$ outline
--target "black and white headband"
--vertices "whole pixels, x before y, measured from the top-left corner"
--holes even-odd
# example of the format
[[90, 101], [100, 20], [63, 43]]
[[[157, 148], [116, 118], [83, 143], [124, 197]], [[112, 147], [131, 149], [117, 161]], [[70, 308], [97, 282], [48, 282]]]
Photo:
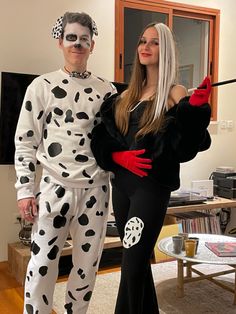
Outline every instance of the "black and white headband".
[[[62, 33], [62, 26], [63, 20], [63, 16], [62, 16], [58, 18], [55, 24], [52, 29], [52, 34], [53, 38], [57, 39], [61, 37]], [[90, 19], [92, 20], [92, 31], [94, 35], [98, 36], [98, 33], [97, 26], [94, 20]]]

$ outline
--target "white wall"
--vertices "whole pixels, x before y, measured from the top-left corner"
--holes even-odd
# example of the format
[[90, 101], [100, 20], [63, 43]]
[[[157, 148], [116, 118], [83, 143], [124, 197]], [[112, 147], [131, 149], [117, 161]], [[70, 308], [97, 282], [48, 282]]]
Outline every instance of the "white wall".
[[[62, 58], [56, 42], [50, 35], [52, 26], [57, 18], [66, 11], [84, 11], [90, 14], [97, 23], [99, 34], [98, 38], [95, 37], [96, 43], [96, 49], [90, 60], [89, 69], [96, 74], [114, 80], [114, 33], [115, 11], [115, 0], [49, 0], [34, 1], [30, 0], [0, 0], [0, 36], [1, 40], [0, 57], [0, 71], [7, 71], [39, 74], [57, 69], [62, 65]], [[235, 97], [236, 85], [232, 84], [219, 88], [218, 120], [234, 120], [234, 131], [222, 130], [216, 125], [210, 125], [210, 130], [212, 137], [212, 149], [198, 155], [195, 160], [182, 165], [181, 176], [183, 186], [188, 187], [191, 181], [197, 179], [206, 179], [215, 168], [220, 165], [228, 165], [236, 167], [236, 147], [235, 143], [236, 131], [236, 110]], [[219, 81], [234, 78], [236, 71], [236, 43], [231, 35], [236, 26], [236, 21], [234, 15], [236, 8], [235, 0], [218, 1], [214, 0], [198, 0], [197, 5], [221, 9], [221, 14], [219, 76]], [[7, 260], [7, 243], [12, 242], [18, 239], [19, 226], [13, 224], [13, 214], [17, 212], [14, 187], [15, 178], [13, 166], [0, 166], [0, 198], [1, 202], [0, 209], [1, 214], [0, 225], [0, 261]], [[175, 1], [192, 4], [197, 4], [194, 0], [190, 1]]]

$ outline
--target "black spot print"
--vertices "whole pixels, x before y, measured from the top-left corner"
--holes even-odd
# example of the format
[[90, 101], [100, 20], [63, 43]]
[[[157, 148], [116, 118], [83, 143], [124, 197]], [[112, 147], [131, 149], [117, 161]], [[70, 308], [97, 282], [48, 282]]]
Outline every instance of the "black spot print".
[[25, 159], [23, 157], [19, 157], [18, 160], [19, 161], [21, 162]]
[[73, 152], [74, 155], [76, 152], [76, 150], [71, 151]]
[[88, 133], [87, 136], [89, 139], [92, 139], [92, 134], [90, 133]]
[[64, 115], [63, 114], [63, 111], [59, 108], [57, 106], [54, 110], [54, 113], [60, 116]]
[[43, 110], [41, 110], [38, 115], [37, 120], [40, 120], [43, 115]]
[[87, 243], [81, 246], [81, 247], [84, 252], [88, 252], [91, 246], [91, 244]]
[[44, 140], [45, 139], [47, 139], [48, 133], [46, 128], [43, 133]]
[[81, 225], [86, 226], [84, 225], [88, 225], [89, 221], [88, 216], [86, 214], [82, 214], [78, 219], [78, 221]]
[[57, 255], [59, 251], [59, 250], [58, 246], [55, 245], [50, 251], [47, 256], [48, 256], [49, 259], [52, 260], [56, 259]]
[[87, 162], [88, 161], [88, 157], [84, 155], [78, 154], [75, 158], [76, 161], [79, 162]]
[[80, 288], [77, 288], [76, 291], [82, 291], [88, 288], [90, 286], [88, 285], [84, 286]]
[[89, 178], [91, 178], [91, 176], [87, 173], [85, 169], [84, 169], [82, 173], [84, 177]]
[[95, 231], [91, 229], [90, 229], [86, 231], [85, 236], [90, 237], [90, 236], [94, 236], [95, 235]]
[[103, 185], [102, 188], [102, 190], [106, 193], [108, 189], [106, 185]]
[[100, 95], [96, 94], [98, 95], [96, 95], [97, 99], [100, 99]]
[[83, 146], [85, 142], [85, 140], [86, 139], [82, 138], [79, 143], [80, 146]]
[[52, 83], [48, 80], [46, 79], [45, 79], [43, 80], [45, 81], [50, 84]]
[[41, 276], [45, 276], [47, 274], [48, 268], [47, 266], [41, 266], [39, 269], [39, 273]]
[[55, 97], [59, 99], [65, 98], [67, 94], [66, 91], [58, 86], [55, 87], [51, 90]]
[[89, 97], [88, 99], [89, 101], [93, 101], [93, 98]]
[[45, 236], [45, 231], [41, 229], [39, 232], [39, 235], [43, 236], [44, 234]]
[[40, 249], [40, 247], [33, 241], [31, 244], [31, 251], [36, 255], [39, 253]]
[[97, 201], [95, 197], [93, 196], [91, 196], [89, 201], [86, 202], [87, 209], [88, 208], [92, 208], [96, 202]]
[[89, 184], [93, 184], [94, 180], [89, 180], [88, 182]]
[[38, 192], [35, 196], [36, 200], [41, 194], [41, 192]]
[[100, 113], [101, 112], [97, 112], [95, 116], [97, 118], [101, 116]]
[[65, 169], [67, 169], [67, 167], [61, 163], [59, 163], [59, 166]]
[[69, 135], [73, 134], [71, 132], [71, 131], [68, 130], [67, 133]]
[[49, 124], [51, 123], [52, 115], [51, 111], [47, 116], [46, 119], [46, 123]]
[[98, 122], [96, 121], [98, 120], [94, 120], [94, 126], [96, 126]]
[[49, 176], [45, 176], [47, 177], [44, 177], [44, 182], [49, 183], [51, 182], [49, 181], [51, 181]]
[[71, 110], [67, 110], [66, 112], [66, 116], [65, 121], [67, 123], [73, 123], [74, 121], [74, 119], [72, 115], [72, 111]]
[[80, 267], [77, 272], [81, 279], [84, 279], [86, 277], [84, 272]]
[[77, 102], [78, 102], [80, 95], [80, 94], [81, 93], [77, 92], [74, 99], [76, 103]]
[[62, 216], [65, 216], [66, 215], [68, 211], [70, 206], [69, 207], [69, 203], [64, 203], [62, 207], [60, 212]]
[[92, 291], [90, 291], [86, 293], [83, 299], [85, 301], [90, 301], [92, 295]]
[[54, 157], [59, 155], [62, 151], [62, 147], [60, 143], [54, 142], [55, 143], [51, 143], [48, 148], [48, 152], [50, 157]]
[[89, 120], [89, 116], [84, 112], [78, 112], [77, 114], [76, 112], [76, 117], [79, 119], [84, 119]]
[[60, 128], [60, 126], [59, 122], [55, 119], [54, 118], [54, 122], [58, 128], [59, 126]]
[[62, 177], [68, 177], [69, 175], [70, 174], [66, 172], [62, 172]]
[[25, 295], [27, 298], [30, 298], [30, 292], [26, 292]]
[[31, 270], [29, 273], [31, 277], [33, 276], [33, 272]]
[[104, 79], [100, 78], [102, 77], [97, 77], [100, 81], [104, 82]]
[[26, 133], [27, 137], [33, 137], [34, 133], [33, 130], [30, 130]]
[[21, 176], [20, 179], [20, 183], [23, 184], [28, 183], [29, 182], [29, 178], [26, 176]]
[[96, 216], [103, 216], [103, 211], [99, 212], [98, 210], [96, 213]]
[[50, 304], [48, 302], [48, 300], [46, 296], [47, 295], [42, 295], [43, 300], [46, 305]]
[[85, 88], [84, 91], [87, 95], [88, 94], [92, 93], [92, 88]]
[[73, 295], [71, 291], [68, 291], [68, 294], [70, 298], [76, 301], [76, 299]]
[[97, 265], [98, 261], [98, 259], [93, 263], [93, 267], [95, 267]]
[[108, 202], [105, 202], [105, 208], [108, 208]]
[[31, 101], [26, 101], [25, 105], [25, 109], [28, 111], [32, 111], [32, 105]]
[[63, 187], [59, 186], [58, 186], [55, 191], [56, 194], [58, 198], [62, 198], [65, 194], [65, 189]]
[[34, 309], [32, 305], [31, 304], [27, 304], [25, 305], [27, 313], [28, 314], [34, 314]]
[[62, 216], [57, 215], [53, 220], [53, 224], [54, 228], [58, 229], [65, 226], [66, 222], [66, 218]]
[[58, 238], [58, 236], [55, 237], [48, 242], [48, 244], [49, 246], [53, 244]]
[[64, 84], [68, 84], [70, 82], [66, 79], [63, 79], [62, 83]]
[[35, 171], [35, 166], [31, 161], [29, 164], [29, 170], [33, 172]]
[[51, 207], [48, 201], [46, 201], [45, 204], [45, 206], [48, 212], [51, 213]]
[[64, 308], [66, 309], [67, 313], [68, 314], [73, 314], [72, 307], [72, 302], [65, 304]]

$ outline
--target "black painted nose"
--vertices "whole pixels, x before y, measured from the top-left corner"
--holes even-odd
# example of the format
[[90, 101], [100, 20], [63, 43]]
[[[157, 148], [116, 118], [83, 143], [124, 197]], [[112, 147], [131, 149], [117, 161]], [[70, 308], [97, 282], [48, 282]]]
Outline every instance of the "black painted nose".
[[82, 47], [80, 43], [79, 44], [75, 44], [74, 47], [77, 48], [81, 48]]

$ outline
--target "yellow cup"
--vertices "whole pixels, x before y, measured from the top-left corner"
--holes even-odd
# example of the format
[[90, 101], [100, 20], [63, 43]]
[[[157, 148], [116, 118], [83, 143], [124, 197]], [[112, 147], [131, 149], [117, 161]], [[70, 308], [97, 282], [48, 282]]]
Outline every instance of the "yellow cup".
[[196, 244], [197, 244], [196, 240], [187, 240], [183, 241], [185, 242], [185, 248], [186, 256], [189, 257], [194, 257], [196, 250]]

